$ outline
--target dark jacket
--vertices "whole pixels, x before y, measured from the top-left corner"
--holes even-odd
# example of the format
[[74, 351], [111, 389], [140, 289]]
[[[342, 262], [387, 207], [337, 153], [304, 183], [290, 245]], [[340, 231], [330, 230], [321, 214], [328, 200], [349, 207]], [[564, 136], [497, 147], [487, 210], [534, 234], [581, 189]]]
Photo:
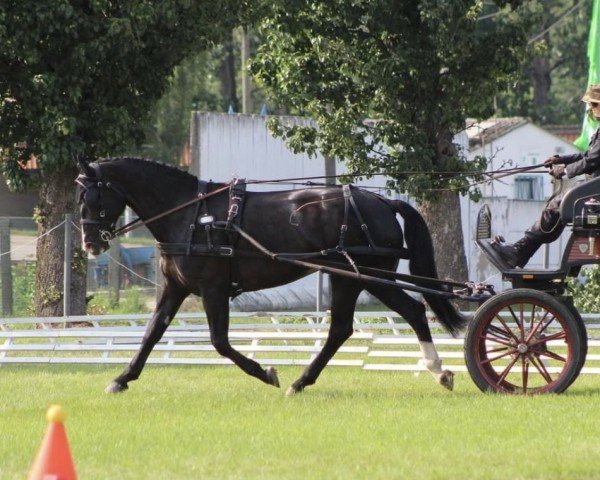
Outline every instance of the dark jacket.
[[600, 128], [595, 131], [592, 137], [586, 152], [562, 156], [560, 157], [566, 166], [566, 172], [568, 179], [582, 174], [588, 174], [592, 177], [596, 177], [600, 176]]

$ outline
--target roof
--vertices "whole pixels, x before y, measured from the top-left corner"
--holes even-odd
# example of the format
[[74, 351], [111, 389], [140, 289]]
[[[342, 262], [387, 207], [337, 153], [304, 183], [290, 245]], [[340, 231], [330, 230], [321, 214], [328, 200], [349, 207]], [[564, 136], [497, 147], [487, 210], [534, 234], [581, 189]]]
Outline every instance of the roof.
[[570, 143], [572, 143], [581, 135], [582, 131], [582, 124], [572, 124], [570, 125], [545, 125], [543, 128], [550, 133]]
[[530, 122], [527, 118], [521, 117], [501, 117], [499, 118], [493, 118], [482, 121], [478, 121], [474, 119], [467, 119], [466, 123], [467, 125], [466, 131], [469, 142], [469, 149], [471, 150], [493, 141], [522, 126]]

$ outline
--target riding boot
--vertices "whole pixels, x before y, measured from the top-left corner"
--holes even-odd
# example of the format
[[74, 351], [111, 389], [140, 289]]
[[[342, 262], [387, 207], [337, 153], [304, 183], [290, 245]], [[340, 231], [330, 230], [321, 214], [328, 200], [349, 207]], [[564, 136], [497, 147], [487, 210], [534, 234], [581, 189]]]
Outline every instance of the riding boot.
[[547, 208], [542, 213], [540, 219], [531, 227], [527, 230], [522, 238], [513, 244], [505, 243], [503, 238], [498, 237], [492, 242], [492, 246], [501, 258], [512, 268], [519, 267], [523, 267], [535, 253], [543, 243], [550, 243], [556, 240], [561, 234], [564, 229], [564, 224], [560, 221], [560, 216], [557, 209], [553, 208]]
[[491, 245], [500, 257], [512, 268], [519, 267], [523, 267], [535, 253], [542, 244], [539, 240], [531, 236], [525, 235], [525, 236], [513, 244], [505, 243], [501, 237], [496, 237], [495, 241], [493, 241]]

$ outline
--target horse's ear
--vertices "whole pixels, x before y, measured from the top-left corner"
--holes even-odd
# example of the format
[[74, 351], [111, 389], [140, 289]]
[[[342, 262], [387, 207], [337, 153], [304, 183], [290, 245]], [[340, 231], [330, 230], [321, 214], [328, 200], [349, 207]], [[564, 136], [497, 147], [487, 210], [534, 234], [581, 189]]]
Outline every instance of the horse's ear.
[[76, 158], [77, 163], [79, 170], [80, 168], [81, 173], [89, 177], [91, 177], [95, 176], [95, 174], [94, 170], [90, 167], [89, 163], [82, 155], [78, 155]]

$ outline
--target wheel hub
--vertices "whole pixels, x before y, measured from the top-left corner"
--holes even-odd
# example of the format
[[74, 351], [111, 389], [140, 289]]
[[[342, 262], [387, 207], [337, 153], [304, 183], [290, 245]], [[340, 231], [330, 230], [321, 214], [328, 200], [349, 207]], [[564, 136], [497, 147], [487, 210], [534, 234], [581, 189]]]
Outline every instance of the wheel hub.
[[517, 347], [517, 350], [519, 354], [523, 354], [527, 353], [529, 349], [528, 345], [524, 343], [520, 343]]

